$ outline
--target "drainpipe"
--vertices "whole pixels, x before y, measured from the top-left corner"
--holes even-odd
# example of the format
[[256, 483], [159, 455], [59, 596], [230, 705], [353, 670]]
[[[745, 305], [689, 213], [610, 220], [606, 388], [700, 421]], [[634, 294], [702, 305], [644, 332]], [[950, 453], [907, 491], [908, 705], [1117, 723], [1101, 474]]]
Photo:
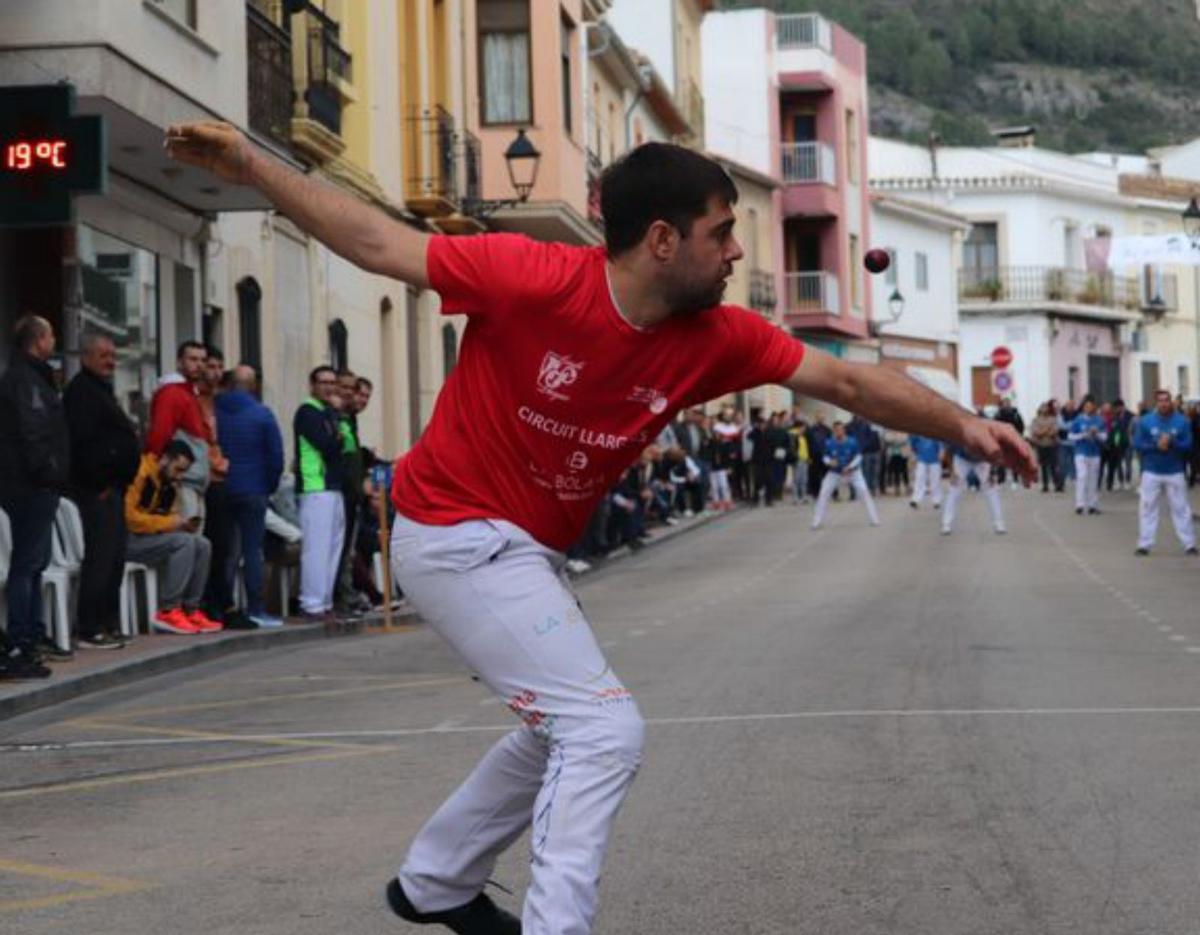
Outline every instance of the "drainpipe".
[[625, 132], [625, 151], [629, 152], [632, 147], [632, 115], [651, 87], [652, 79], [651, 65], [643, 65], [638, 68], [639, 88], [624, 116]]

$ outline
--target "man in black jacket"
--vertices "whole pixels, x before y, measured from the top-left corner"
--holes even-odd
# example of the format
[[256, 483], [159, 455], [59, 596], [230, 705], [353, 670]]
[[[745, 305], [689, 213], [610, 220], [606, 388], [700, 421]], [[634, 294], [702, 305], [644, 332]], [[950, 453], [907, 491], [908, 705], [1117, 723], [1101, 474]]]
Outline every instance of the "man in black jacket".
[[116, 364], [116, 351], [113, 341], [104, 334], [90, 333], [81, 340], [81, 370], [72, 380], [65, 391], [64, 402], [71, 443], [71, 495], [80, 510], [86, 549], [81, 570], [78, 601], [77, 645], [82, 648], [119, 649], [125, 645], [119, 636], [119, 593], [125, 562], [127, 534], [124, 516], [124, 491], [137, 474], [141, 447], [134, 427], [119, 406], [111, 383]]
[[15, 323], [14, 350], [8, 369], [0, 380], [0, 505], [9, 517], [13, 544], [6, 586], [8, 628], [0, 661], [0, 678], [46, 678], [51, 672], [41, 661], [37, 649], [44, 633], [41, 615], [41, 576], [50, 559], [53, 524], [61, 490], [65, 489], [69, 474], [68, 432], [61, 402], [48, 361], [56, 347], [52, 326], [43, 318], [28, 314]]

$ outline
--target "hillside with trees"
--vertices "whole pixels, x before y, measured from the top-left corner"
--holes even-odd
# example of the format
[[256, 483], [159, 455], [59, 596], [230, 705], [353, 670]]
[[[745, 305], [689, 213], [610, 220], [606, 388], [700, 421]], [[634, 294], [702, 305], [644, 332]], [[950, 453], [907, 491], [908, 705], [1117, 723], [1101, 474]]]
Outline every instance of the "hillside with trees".
[[867, 44], [872, 97], [872, 133], [923, 141], [932, 129], [948, 144], [987, 144], [991, 127], [1035, 124], [1040, 145], [1075, 152], [1101, 149], [1134, 152], [1200, 137], [1200, 27], [1195, 0], [781, 0], [766, 4], [731, 0], [723, 8], [770, 7], [781, 13], [820, 12], [862, 38]]

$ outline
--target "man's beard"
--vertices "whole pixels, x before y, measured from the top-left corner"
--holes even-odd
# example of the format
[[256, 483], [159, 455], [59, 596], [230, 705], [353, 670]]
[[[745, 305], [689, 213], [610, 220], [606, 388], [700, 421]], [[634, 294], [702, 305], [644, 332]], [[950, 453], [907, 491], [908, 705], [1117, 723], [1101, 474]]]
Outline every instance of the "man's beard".
[[694, 314], [719, 305], [723, 297], [726, 287], [726, 280], [722, 279], [705, 287], [698, 288], [693, 281], [681, 283], [673, 293], [671, 298], [670, 305], [673, 314], [680, 315]]

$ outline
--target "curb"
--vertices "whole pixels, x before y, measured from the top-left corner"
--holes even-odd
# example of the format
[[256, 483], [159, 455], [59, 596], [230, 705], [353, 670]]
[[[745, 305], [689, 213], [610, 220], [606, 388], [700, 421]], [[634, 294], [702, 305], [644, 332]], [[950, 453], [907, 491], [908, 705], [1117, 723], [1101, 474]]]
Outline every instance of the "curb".
[[[0, 698], [0, 721], [91, 694], [239, 653], [300, 644], [326, 639], [383, 632], [379, 614], [359, 620], [323, 624], [319, 623], [289, 624], [281, 629], [229, 633], [209, 642], [197, 643], [178, 649], [166, 649], [153, 655], [64, 678], [50, 680], [20, 693]], [[728, 513], [711, 512], [665, 529], [646, 541], [643, 549], [635, 553], [625, 545], [615, 549], [586, 572], [572, 576], [573, 580], [594, 575], [607, 569], [617, 562], [655, 547], [742, 510], [740, 506]], [[413, 625], [417, 620], [416, 614], [410, 612], [399, 614], [393, 626]]]
[[[230, 634], [209, 642], [193, 644], [182, 649], [170, 649], [126, 663], [120, 663], [101, 669], [56, 680], [51, 679], [38, 687], [0, 699], [0, 721], [90, 694], [238, 653], [382, 631], [378, 614], [361, 620], [332, 623], [289, 624], [283, 628]], [[397, 618], [393, 625], [407, 625], [415, 621], [415, 614], [408, 613]]]

